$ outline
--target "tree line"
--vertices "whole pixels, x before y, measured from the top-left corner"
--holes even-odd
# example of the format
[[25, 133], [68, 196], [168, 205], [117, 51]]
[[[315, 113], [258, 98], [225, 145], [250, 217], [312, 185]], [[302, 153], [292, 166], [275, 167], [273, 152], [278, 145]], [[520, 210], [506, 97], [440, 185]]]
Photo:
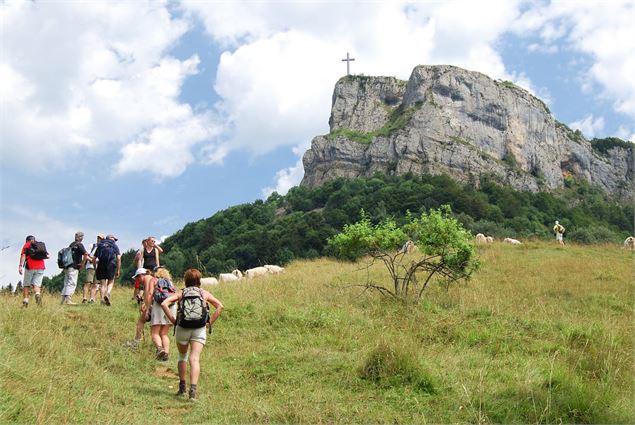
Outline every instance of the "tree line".
[[[497, 237], [552, 239], [552, 223], [557, 220], [567, 228], [565, 239], [582, 243], [619, 242], [633, 232], [633, 209], [627, 205], [611, 198], [585, 181], [567, 178], [563, 189], [552, 192], [521, 192], [501, 184], [486, 175], [477, 183], [460, 183], [447, 176], [414, 175], [390, 176], [378, 173], [370, 178], [342, 179], [331, 180], [316, 188], [296, 186], [283, 196], [275, 192], [266, 199], [227, 208], [205, 219], [190, 223], [163, 242], [161, 262], [169, 268], [174, 276], [180, 276], [187, 268], [196, 267], [208, 275], [267, 264], [284, 265], [295, 259], [307, 259], [333, 255], [326, 241], [343, 230], [344, 225], [359, 221], [362, 209], [373, 223], [378, 223], [390, 218], [399, 226], [406, 224], [406, 213], [421, 214], [446, 204], [450, 206], [454, 217], [471, 233], [482, 233]], [[122, 254], [122, 284], [131, 284], [130, 277], [134, 271], [134, 250]], [[55, 291], [62, 287], [63, 277], [45, 278], [44, 286]]]

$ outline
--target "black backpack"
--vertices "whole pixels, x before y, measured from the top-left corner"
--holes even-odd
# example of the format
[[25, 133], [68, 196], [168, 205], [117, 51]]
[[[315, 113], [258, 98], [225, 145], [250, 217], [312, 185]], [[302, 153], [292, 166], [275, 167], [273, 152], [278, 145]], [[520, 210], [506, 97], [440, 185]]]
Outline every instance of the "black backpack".
[[26, 252], [27, 256], [35, 260], [42, 260], [47, 258], [48, 254], [45, 243], [41, 241], [32, 241]]
[[169, 279], [161, 278], [157, 281], [153, 295], [154, 301], [160, 304], [166, 299], [170, 296], [174, 294], [176, 290], [172, 283]]
[[182, 296], [178, 304], [178, 310], [176, 324], [183, 328], [194, 329], [204, 327], [209, 320], [209, 308], [206, 301], [204, 300], [202, 290], [196, 287], [185, 287], [182, 292]]
[[117, 257], [117, 247], [113, 240], [105, 239], [100, 242], [97, 246], [95, 253], [99, 261], [103, 264], [107, 264], [115, 262]]

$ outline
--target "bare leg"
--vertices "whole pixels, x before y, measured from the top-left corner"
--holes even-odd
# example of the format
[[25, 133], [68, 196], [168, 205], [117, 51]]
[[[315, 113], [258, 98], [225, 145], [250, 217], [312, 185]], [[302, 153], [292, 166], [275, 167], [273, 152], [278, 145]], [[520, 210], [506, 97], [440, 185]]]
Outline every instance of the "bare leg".
[[162, 346], [165, 352], [169, 354], [170, 342], [169, 336], [168, 334], [171, 327], [171, 325], [161, 325], [160, 333], [162, 344]]
[[197, 341], [190, 341], [191, 347], [189, 360], [190, 368], [190, 385], [197, 385], [200, 374], [200, 356], [203, 348], [203, 344]]
[[[179, 377], [180, 381], [185, 381], [186, 377], [187, 369], [187, 362], [185, 361], [179, 361], [178, 363], [178, 367]], [[189, 347], [186, 343], [186, 345], [182, 345], [177, 343], [177, 348], [180, 354], [183, 355], [187, 353]]]
[[152, 325], [151, 328], [151, 338], [157, 350], [158, 351], [164, 350], [163, 349], [163, 345], [162, 339], [160, 334], [161, 326], [162, 325]]

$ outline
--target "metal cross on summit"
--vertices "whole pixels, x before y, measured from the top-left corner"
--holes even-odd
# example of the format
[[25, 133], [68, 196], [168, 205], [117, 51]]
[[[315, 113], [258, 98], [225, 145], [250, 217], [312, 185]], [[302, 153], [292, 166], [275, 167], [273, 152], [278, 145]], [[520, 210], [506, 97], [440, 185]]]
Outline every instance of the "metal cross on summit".
[[346, 59], [343, 59], [341, 60], [347, 62], [347, 76], [350, 75], [350, 62], [355, 60], [356, 59], [352, 58], [349, 57], [349, 53], [347, 51], [347, 55]]

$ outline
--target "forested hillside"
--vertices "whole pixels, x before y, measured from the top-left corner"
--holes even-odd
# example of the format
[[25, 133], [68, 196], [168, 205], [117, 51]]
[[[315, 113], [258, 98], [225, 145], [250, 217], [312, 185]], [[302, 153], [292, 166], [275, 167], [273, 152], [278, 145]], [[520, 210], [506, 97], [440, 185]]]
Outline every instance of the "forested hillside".
[[[416, 213], [448, 203], [457, 218], [467, 229], [500, 238], [551, 238], [554, 219], [559, 221], [566, 227], [565, 240], [583, 243], [620, 242], [633, 232], [633, 208], [619, 203], [584, 182], [568, 177], [566, 188], [553, 193], [542, 192], [534, 193], [517, 191], [482, 177], [478, 190], [471, 184], [460, 184], [446, 176], [386, 176], [378, 173], [373, 178], [336, 179], [314, 189], [303, 186], [294, 187], [284, 196], [274, 193], [265, 201], [261, 200], [228, 208], [208, 218], [191, 223], [164, 241], [162, 263], [169, 267], [175, 276], [180, 276], [187, 268], [195, 267], [214, 275], [237, 268], [242, 270], [264, 264], [287, 264], [290, 260], [302, 258], [310, 259], [329, 254], [326, 241], [341, 230], [345, 224], [359, 220], [362, 208], [376, 222], [391, 216], [402, 225], [407, 210]], [[132, 250], [122, 256], [122, 284], [129, 284], [134, 270]], [[49, 290], [60, 290], [63, 285], [62, 275], [44, 281]]]
[[375, 222], [390, 216], [402, 222], [408, 209], [414, 213], [448, 204], [465, 227], [476, 233], [480, 232], [500, 238], [507, 237], [525, 238], [529, 237], [550, 238], [553, 221], [557, 219], [567, 228], [567, 240], [585, 243], [604, 242], [619, 242], [633, 231], [633, 209], [610, 200], [603, 194], [584, 183], [569, 179], [566, 188], [556, 193], [540, 193], [520, 192], [494, 183], [486, 178], [481, 179], [478, 190], [471, 184], [461, 185], [446, 176], [387, 176], [378, 174], [369, 179], [333, 180], [313, 190], [302, 186], [293, 188], [284, 196], [273, 193], [267, 200], [232, 207], [197, 222], [190, 223], [163, 243], [164, 261], [177, 275], [189, 267], [199, 267], [213, 274], [265, 264], [285, 264], [294, 258], [313, 258], [328, 254], [326, 240], [341, 230], [344, 224], [359, 220], [363, 208]]

